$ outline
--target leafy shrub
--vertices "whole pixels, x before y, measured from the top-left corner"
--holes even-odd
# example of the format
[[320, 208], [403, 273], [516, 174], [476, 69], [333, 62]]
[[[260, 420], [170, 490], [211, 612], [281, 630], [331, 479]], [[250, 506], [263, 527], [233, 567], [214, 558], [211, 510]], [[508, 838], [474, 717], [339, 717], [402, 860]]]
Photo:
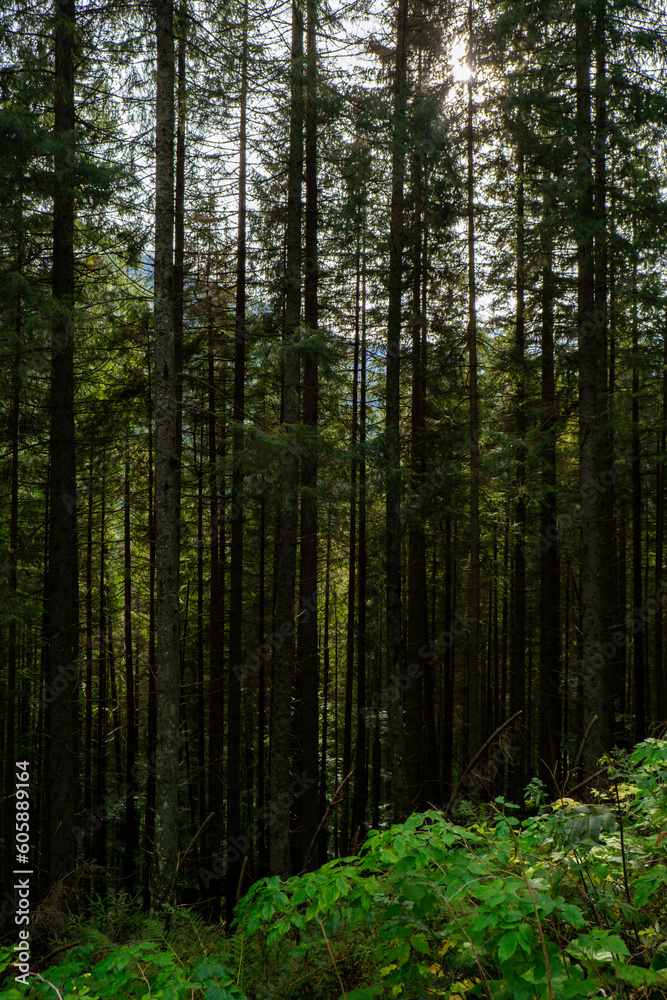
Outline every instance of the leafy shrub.
[[[317, 871], [281, 883], [276, 877], [257, 884], [237, 907], [237, 932], [251, 939], [259, 936], [268, 956], [292, 956], [305, 953], [331, 965], [327, 992], [307, 992], [302, 996], [338, 997], [344, 987], [348, 1000], [366, 1000], [378, 996], [420, 996], [510, 998], [514, 1000], [585, 998], [604, 995], [618, 997], [667, 997], [667, 943], [660, 925], [665, 903], [667, 796], [667, 744], [652, 739], [637, 747], [627, 762], [609, 761], [610, 791], [593, 806], [563, 800], [522, 821], [512, 814], [514, 807], [498, 798], [495, 818], [466, 828], [452, 824], [433, 810], [383, 832], [372, 830], [359, 856], [331, 862]], [[366, 970], [365, 981], [348, 989], [340, 972], [355, 961]], [[281, 988], [289, 990], [289, 975], [284, 975]]]
[[[535, 781], [527, 790], [536, 814], [520, 820], [515, 806], [501, 799], [468, 827], [455, 825], [433, 810], [383, 831], [372, 831], [358, 856], [332, 861], [316, 871], [283, 882], [274, 877], [256, 884], [237, 907], [236, 934], [228, 941], [194, 913], [172, 910], [169, 932], [159, 921], [146, 919], [124, 899], [112, 898], [94, 908], [91, 919], [71, 927], [74, 936], [82, 938], [26, 988], [10, 987], [0, 993], [7, 1000], [32, 1000], [121, 997], [131, 1000], [278, 1000], [370, 1000], [375, 997], [511, 1000], [585, 1000], [602, 995], [630, 1000], [667, 1000], [667, 742], [647, 739], [629, 755], [608, 757], [606, 790], [591, 804], [564, 798], [549, 806]], [[0, 952], [0, 971], [12, 961], [13, 951]]]

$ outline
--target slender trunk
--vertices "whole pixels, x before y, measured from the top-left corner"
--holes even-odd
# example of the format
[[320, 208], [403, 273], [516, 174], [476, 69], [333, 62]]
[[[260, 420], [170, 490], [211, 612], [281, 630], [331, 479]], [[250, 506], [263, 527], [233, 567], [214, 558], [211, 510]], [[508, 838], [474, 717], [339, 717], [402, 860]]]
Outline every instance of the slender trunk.
[[144, 854], [145, 860], [143, 893], [145, 910], [150, 906], [150, 884], [153, 865], [155, 827], [155, 768], [157, 737], [157, 675], [156, 652], [155, 599], [155, 501], [153, 447], [153, 390], [151, 385], [150, 348], [147, 353], [148, 439], [148, 524], [149, 546], [149, 637], [148, 662], [147, 740], [146, 751], [147, 768], [146, 789], [146, 805], [144, 831]]
[[453, 631], [453, 604], [454, 600], [452, 536], [452, 517], [448, 512], [445, 523], [444, 607], [444, 629], [446, 640], [443, 653], [442, 712], [443, 723], [442, 742], [442, 794], [445, 801], [451, 793], [453, 785], [454, 723], [454, 654]]
[[590, 774], [596, 769], [598, 757], [609, 741], [609, 717], [607, 697], [607, 666], [602, 650], [605, 636], [606, 554], [603, 550], [603, 491], [598, 490], [599, 454], [604, 444], [601, 428], [600, 373], [603, 361], [600, 356], [595, 311], [594, 231], [590, 68], [591, 64], [591, 20], [589, 8], [579, 1], [576, 7], [576, 190], [577, 212], [575, 231], [577, 246], [577, 319], [579, 350], [579, 462], [581, 505], [581, 559], [582, 657], [580, 671], [582, 690], [582, 723], [585, 731], [597, 719], [584, 746], [582, 760], [584, 772]]
[[[196, 737], [194, 741], [196, 748], [197, 774], [195, 795], [198, 805], [197, 828], [201, 827], [207, 818], [206, 779], [205, 722], [205, 613], [204, 608], [205, 598], [204, 570], [206, 546], [204, 533], [205, 480], [206, 426], [203, 420], [200, 429], [199, 449], [200, 459], [197, 474], [197, 533], [198, 537], [197, 556], [197, 647], [196, 670], [194, 682], [194, 692], [196, 700]], [[200, 862], [205, 858], [205, 842], [201, 834], [195, 848]]]
[[560, 582], [557, 525], [556, 424], [553, 317], [554, 280], [552, 267], [553, 251], [546, 191], [543, 200], [542, 235], [541, 346], [542, 460], [542, 498], [540, 504], [540, 523], [542, 546], [540, 557], [540, 682], [539, 739], [540, 777], [548, 784], [559, 760], [560, 728]]
[[[515, 411], [515, 429], [517, 438], [515, 475], [516, 479], [514, 566], [514, 588], [510, 674], [510, 716], [521, 710], [524, 714], [521, 725], [526, 725], [526, 574], [525, 544], [526, 528], [526, 464], [525, 318], [524, 201], [524, 156], [521, 131], [523, 124], [519, 115], [517, 147], [516, 246], [516, 293], [515, 350], [516, 380]], [[524, 740], [520, 740], [519, 756], [513, 769], [511, 798], [518, 802], [526, 782], [526, 746]]]
[[[105, 512], [106, 500], [105, 457], [103, 448], [101, 487], [102, 507], [101, 516], [100, 563], [99, 590], [99, 628], [96, 751], [96, 784], [94, 800], [95, 810], [99, 809], [104, 802], [107, 789], [107, 740], [108, 694], [107, 631], [106, 576], [106, 539]], [[104, 821], [94, 833], [93, 848], [93, 856], [96, 863], [103, 867], [106, 865], [107, 826]]]
[[[642, 523], [641, 454], [639, 416], [638, 304], [636, 243], [634, 240], [635, 252], [632, 268], [632, 422], [632, 569], [633, 590], [632, 594], [633, 606], [638, 609], [642, 607]], [[634, 618], [633, 633], [633, 666], [634, 688], [633, 695], [635, 722], [635, 742], [644, 741], [646, 734], [644, 623], [642, 616], [636, 614]]]
[[[210, 476], [209, 488], [210, 492], [210, 613], [209, 622], [210, 632], [209, 653], [210, 657], [208, 693], [208, 810], [216, 815], [205, 832], [205, 856], [211, 866], [217, 864], [215, 871], [219, 871], [222, 850], [223, 770], [224, 698], [223, 654], [223, 616], [222, 612], [223, 594], [222, 564], [220, 553], [224, 553], [225, 521], [220, 515], [218, 463], [217, 429], [215, 352], [212, 311], [209, 311], [207, 322], [208, 350], [208, 453]], [[213, 915], [217, 917], [221, 891], [221, 882], [219, 877], [203, 883], [204, 890], [211, 888], [213, 902]]]
[[272, 873], [287, 877], [290, 871], [289, 819], [290, 813], [289, 789], [290, 785], [291, 705], [294, 668], [295, 587], [296, 577], [298, 484], [298, 456], [294, 430], [299, 414], [299, 356], [295, 348], [301, 313], [301, 209], [303, 162], [303, 17], [301, 8], [293, 1], [292, 10], [290, 134], [289, 147], [286, 258], [284, 421], [286, 432], [286, 446], [282, 469], [283, 483], [276, 593], [276, 623], [285, 636], [284, 644], [275, 652], [274, 665], [270, 760], [271, 794], [275, 804], [274, 817], [270, 833], [270, 865]]
[[[319, 805], [320, 815], [324, 816], [328, 804], [327, 793], [327, 765], [329, 757], [328, 748], [328, 731], [329, 727], [328, 706], [330, 675], [329, 627], [330, 615], [331, 563], [332, 534], [331, 527], [332, 518], [330, 507], [328, 513], [324, 603], [323, 642], [323, 714], [321, 740]], [[325, 864], [327, 860], [328, 838], [328, 831], [326, 825], [320, 837], [319, 846], [319, 859], [320, 865]]]
[[50, 474], [49, 487], [50, 501], [48, 603], [49, 619], [49, 689], [52, 695], [47, 710], [48, 742], [47, 780], [48, 877], [52, 885], [74, 867], [76, 845], [72, 833], [76, 802], [77, 767], [74, 749], [74, 721], [78, 676], [78, 584], [74, 388], [74, 305], [75, 283], [74, 258], [74, 140], [75, 118], [74, 75], [76, 33], [75, 20], [75, 0], [54, 0], [55, 26], [55, 89], [54, 134], [57, 145], [54, 157], [54, 199], [52, 291], [55, 303], [52, 326], [49, 458]]
[[598, 420], [600, 439], [598, 454], [598, 480], [604, 487], [599, 496], [600, 547], [605, 566], [601, 583], [604, 638], [607, 644], [611, 642], [613, 651], [605, 667], [605, 704], [603, 713], [607, 728], [606, 741], [611, 746], [614, 725], [614, 681], [621, 652], [618, 643], [613, 640], [619, 623], [615, 613], [616, 595], [616, 559], [615, 500], [614, 473], [613, 377], [610, 364], [608, 377], [609, 328], [608, 301], [607, 175], [606, 160], [608, 127], [607, 114], [607, 92], [609, 83], [606, 71], [607, 34], [606, 29], [606, 0], [596, 0], [593, 8], [595, 19], [595, 121], [593, 210], [595, 221], [594, 250], [594, 312], [598, 358], [597, 373]]
[[666, 686], [663, 672], [664, 652], [662, 601], [665, 586], [664, 553], [665, 501], [664, 495], [665, 487], [665, 458], [667, 454], [667, 331], [663, 335], [663, 359], [661, 425], [658, 435], [658, 453], [656, 509], [655, 593], [657, 602], [655, 620], [656, 639], [655, 648], [655, 673], [656, 679], [655, 716], [660, 719], [665, 718], [666, 698]]
[[246, 278], [246, 157], [247, 65], [248, 59], [247, 36], [248, 8], [246, 0], [243, 11], [240, 118], [239, 133], [239, 172], [234, 355], [232, 469], [232, 501], [230, 575], [230, 611], [227, 740], [227, 845], [226, 908], [227, 924], [231, 923], [242, 861], [236, 845], [240, 834], [242, 778], [241, 765], [241, 680], [243, 664], [243, 554], [244, 532], [243, 489], [243, 460], [245, 404]]
[[[118, 692], [116, 680], [114, 647], [113, 642], [113, 621], [109, 610], [107, 614], [107, 640], [110, 701], [110, 713], [112, 728], [115, 770], [115, 788], [121, 786], [123, 779], [123, 774], [121, 740], [121, 730], [119, 710]], [[107, 587], [107, 607], [109, 607], [109, 587]]]
[[[187, 20], [187, 0], [180, 0], [178, 12], [174, 11], [176, 34], [178, 41], [176, 67], [176, 111], [175, 134], [174, 197], [174, 240], [173, 273], [174, 345], [177, 424], [176, 444], [178, 461], [180, 466], [182, 443], [182, 405], [183, 385], [182, 378], [183, 356], [184, 298], [185, 205], [185, 133], [186, 111], [186, 46]], [[180, 516], [180, 494], [177, 499], [179, 520]]]
[[[366, 400], [366, 298], [365, 243], [363, 237], [359, 232], [359, 257], [357, 270], [361, 283], [358, 317], [355, 327], [355, 383], [357, 360], [357, 336], [360, 331], [360, 389], [359, 412], [359, 443], [358, 532], [357, 587], [357, 653], [357, 736], [355, 752], [355, 764], [353, 814], [353, 829], [360, 832], [360, 843], [366, 830], [366, 815], [368, 792], [367, 748], [368, 744], [366, 693], [367, 653], [366, 630], [367, 600], [367, 565], [368, 561], [366, 527], [366, 469], [365, 454], [367, 409]], [[356, 402], [356, 390], [353, 395]]]
[[[358, 387], [361, 301], [361, 235], [358, 231], [356, 242], [355, 325], [352, 397], [352, 421], [350, 447], [352, 456], [350, 474], [350, 507], [348, 545], [348, 589], [346, 635], [346, 661], [342, 776], [350, 772], [352, 761], [352, 714], [354, 683], [355, 634], [357, 626], [355, 611], [356, 601], [357, 490]], [[350, 792], [348, 783], [343, 793], [343, 806], [341, 812], [341, 852], [344, 857], [349, 853]], [[355, 755], [355, 788], [360, 778], [359, 772], [361, 762]], [[356, 713], [357, 735], [364, 724], [364, 716]]]
[[[410, 438], [410, 513], [408, 529], [408, 600], [407, 655], [408, 665], [424, 663], [419, 651], [428, 640], [428, 615], [426, 577], [426, 553], [423, 504], [420, 500], [423, 492], [426, 462], [424, 432], [425, 428], [425, 381], [424, 360], [425, 318], [422, 299], [422, 287], [425, 281], [424, 269], [423, 170], [421, 155], [416, 154], [413, 163], [413, 254], [411, 320], [411, 415]], [[421, 668], [411, 680], [405, 692], [405, 762], [407, 790], [411, 808], [426, 809], [423, 733], [424, 711], [424, 680]], [[419, 77], [421, 77], [421, 52], [420, 54]], [[428, 761], [430, 768], [436, 761]]]
[[[93, 799], [93, 652], [93, 596], [92, 571], [93, 543], [93, 446], [91, 445], [88, 486], [87, 532], [86, 551], [86, 599], [85, 603], [86, 625], [85, 723], [84, 752], [84, 817], [87, 819], [92, 816]], [[90, 835], [84, 838], [84, 860], [90, 860], [92, 856]]]
[[411, 808], [404, 767], [405, 747], [402, 694], [399, 679], [401, 671], [401, 515], [400, 426], [400, 344], [401, 336], [404, 232], [404, 185], [405, 163], [408, 46], [408, 0], [399, 0], [396, 23], [396, 57], [393, 84], [392, 180], [388, 288], [385, 433], [387, 470], [386, 477], [386, 524], [385, 528], [387, 681], [393, 685], [388, 710], [394, 819], [399, 822], [406, 818]]
[[180, 683], [178, 574], [179, 570], [178, 523], [180, 481], [176, 356], [174, 322], [174, 264], [173, 253], [174, 231], [174, 40], [172, 0], [156, 0], [157, 69], [156, 132], [155, 258], [154, 281], [155, 391], [155, 489], [157, 650], [158, 655], [155, 842], [155, 867], [151, 897], [152, 905], [156, 910], [167, 903], [177, 866], [179, 825], [178, 790]]
[[[257, 796], [258, 814], [263, 817], [265, 812], [266, 793], [265, 786], [265, 746], [266, 724], [266, 689], [265, 656], [261, 654], [258, 678], [258, 719]], [[266, 569], [266, 502], [262, 491], [260, 502], [259, 538], [259, 581], [257, 633], [259, 647], [265, 643], [266, 622], [266, 600], [265, 591]], [[260, 830], [258, 850], [258, 860], [260, 875], [265, 875], [268, 867], [266, 835], [266, 827], [262, 820]]]
[[482, 739], [479, 645], [480, 591], [480, 540], [479, 495], [480, 463], [477, 352], [476, 284], [475, 261], [474, 192], [474, 116], [473, 93], [474, 51], [472, 2], [468, 10], [470, 76], [468, 80], [467, 159], [468, 327], [469, 386], [470, 503], [469, 522], [469, 538], [470, 564], [468, 586], [468, 705], [467, 758], [471, 761], [480, 748]]
[[132, 572], [131, 553], [130, 464], [128, 455], [125, 461], [124, 492], [124, 637], [127, 735], [125, 781], [128, 789], [125, 801], [125, 842], [123, 864], [123, 883], [128, 891], [134, 888], [139, 829], [136, 805], [137, 709], [134, 685], [134, 671], [132, 641]]
[[[302, 459], [301, 542], [299, 627], [300, 664], [303, 729], [300, 750], [300, 761], [304, 782], [303, 793], [299, 798], [302, 829], [300, 854], [303, 860], [318, 827], [318, 786], [315, 777], [318, 771], [319, 723], [318, 597], [317, 438], [318, 410], [318, 374], [317, 343], [304, 353], [303, 378], [303, 421], [309, 436]], [[318, 198], [317, 175], [317, 88], [316, 1], [307, 2], [306, 59], [305, 144], [305, 243], [304, 320], [309, 338], [314, 338], [318, 327]]]

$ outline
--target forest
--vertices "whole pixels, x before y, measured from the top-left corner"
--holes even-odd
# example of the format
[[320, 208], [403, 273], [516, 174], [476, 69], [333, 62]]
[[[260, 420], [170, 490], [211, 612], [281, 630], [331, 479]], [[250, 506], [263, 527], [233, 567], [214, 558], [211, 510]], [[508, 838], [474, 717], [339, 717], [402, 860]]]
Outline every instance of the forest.
[[667, 16], [660, 0], [395, 0], [319, 0], [5, 0], [0, 27], [0, 499], [0, 729], [2, 736], [0, 955], [9, 997], [193, 997], [514, 997], [667, 997], [667, 901], [665, 469], [667, 458]]

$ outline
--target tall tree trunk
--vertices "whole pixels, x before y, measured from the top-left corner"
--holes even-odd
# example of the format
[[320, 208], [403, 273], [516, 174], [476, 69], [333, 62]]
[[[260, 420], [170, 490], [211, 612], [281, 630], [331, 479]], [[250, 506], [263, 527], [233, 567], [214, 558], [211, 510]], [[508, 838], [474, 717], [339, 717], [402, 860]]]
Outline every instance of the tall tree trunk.
[[602, 431], [600, 389], [604, 359], [600, 357], [597, 325], [595, 321], [595, 299], [593, 181], [592, 174], [593, 139], [591, 124], [591, 17], [589, 7], [578, 0], [575, 12], [576, 46], [576, 208], [575, 235], [577, 246], [577, 318], [579, 353], [579, 463], [581, 506], [581, 561], [582, 657], [580, 669], [582, 692], [583, 728], [592, 726], [581, 755], [584, 773], [594, 773], [600, 752], [608, 746], [610, 729], [607, 666], [602, 650], [605, 637], [606, 554], [603, 550], [603, 491], [598, 490], [599, 456], [604, 443]]
[[[426, 318], [422, 308], [422, 287], [425, 281], [424, 269], [423, 170], [421, 151], [416, 152], [413, 162], [413, 249], [411, 324], [411, 369], [410, 501], [410, 514], [408, 530], [408, 602], [407, 663], [420, 665], [424, 662], [419, 651], [428, 640], [428, 613], [426, 579], [426, 551], [423, 510], [420, 501], [425, 480], [425, 395], [424, 346]], [[426, 808], [423, 734], [424, 712], [424, 678], [420, 669], [409, 681], [405, 694], [406, 785], [410, 804], [413, 809]], [[421, 58], [420, 52], [417, 99], [421, 98]]]
[[[324, 816], [327, 806], [327, 764], [329, 759], [328, 746], [329, 714], [330, 662], [329, 637], [331, 570], [331, 542], [332, 534], [331, 527], [332, 517], [330, 506], [328, 515], [324, 594], [323, 651], [323, 707], [320, 760], [320, 782], [319, 803], [320, 815]], [[325, 825], [319, 840], [319, 865], [325, 864], [327, 859], [328, 835], [327, 827]]]
[[146, 757], [147, 763], [145, 820], [144, 827], [144, 872], [143, 895], [145, 910], [150, 906], [151, 880], [153, 865], [155, 834], [155, 804], [156, 796], [155, 767], [157, 740], [157, 674], [156, 651], [155, 602], [155, 501], [153, 443], [153, 388], [151, 379], [150, 346], [147, 352], [148, 442], [148, 524], [149, 546], [149, 622], [147, 727]]
[[127, 735], [125, 781], [128, 788], [125, 800], [125, 843], [123, 865], [123, 883], [127, 890], [134, 889], [134, 880], [139, 831], [136, 807], [136, 783], [135, 770], [137, 751], [137, 708], [134, 685], [134, 672], [132, 642], [132, 590], [130, 482], [129, 442], [126, 441], [126, 451], [124, 486], [124, 635]]
[[608, 287], [607, 153], [608, 126], [607, 97], [609, 86], [606, 69], [607, 38], [606, 21], [607, 0], [596, 0], [593, 9], [595, 38], [594, 195], [593, 207], [595, 222], [594, 249], [594, 312], [598, 358], [598, 396], [600, 439], [598, 455], [598, 481], [603, 488], [599, 491], [600, 544], [605, 566], [602, 582], [603, 624], [606, 650], [613, 649], [605, 668], [605, 698], [604, 715], [607, 727], [607, 745], [611, 746], [614, 724], [614, 687], [621, 651], [618, 642], [613, 640], [619, 624], [615, 610], [617, 600], [616, 575], [617, 560], [616, 549], [614, 462], [613, 377], [610, 362], [608, 371], [609, 336]]
[[454, 721], [454, 655], [453, 632], [453, 609], [454, 603], [452, 535], [452, 520], [451, 513], [447, 513], [445, 524], [444, 606], [444, 631], [447, 639], [443, 653], [442, 708], [443, 727], [442, 734], [442, 798], [447, 801], [453, 787]]
[[552, 265], [553, 250], [546, 188], [543, 198], [542, 237], [541, 337], [542, 469], [542, 498], [540, 502], [540, 535], [542, 542], [540, 557], [540, 683], [539, 736], [540, 777], [548, 785], [560, 757], [560, 638], [560, 583], [557, 527], [556, 414], [554, 359], [553, 312], [554, 281]]
[[663, 369], [661, 389], [662, 398], [661, 411], [661, 425], [658, 434], [658, 454], [656, 508], [655, 594], [657, 603], [655, 618], [656, 639], [655, 644], [655, 671], [656, 681], [655, 704], [655, 717], [661, 719], [665, 718], [666, 700], [666, 686], [664, 672], [664, 647], [662, 601], [665, 583], [664, 556], [665, 492], [665, 458], [667, 454], [667, 332], [663, 322]]
[[239, 140], [239, 172], [234, 355], [232, 470], [232, 493], [229, 652], [227, 742], [227, 843], [226, 912], [228, 926], [232, 919], [242, 861], [239, 850], [235, 846], [239, 837], [242, 775], [241, 770], [241, 682], [243, 662], [243, 546], [244, 538], [243, 485], [243, 428], [245, 416], [246, 264], [246, 184], [247, 42], [248, 9], [246, 0], [243, 11], [241, 85]]
[[[105, 801], [107, 790], [108, 688], [107, 608], [106, 593], [106, 532], [105, 528], [106, 500], [106, 475], [104, 446], [103, 445], [101, 487], [102, 506], [101, 513], [100, 561], [99, 592], [99, 636], [96, 743], [96, 778], [94, 804], [96, 810], [100, 808]], [[93, 843], [93, 856], [96, 863], [102, 867], [106, 866], [107, 844], [107, 825], [103, 822], [95, 831]]]
[[122, 785], [123, 775], [121, 739], [121, 731], [118, 694], [116, 679], [114, 646], [113, 641], [113, 622], [110, 610], [110, 589], [107, 584], [107, 641], [110, 702], [110, 717], [112, 728], [115, 770], [115, 782], [116, 788]]
[[401, 671], [401, 513], [400, 426], [400, 346], [401, 336], [404, 232], [404, 186], [405, 164], [408, 42], [408, 0], [399, 0], [396, 23], [396, 57], [393, 81], [393, 123], [391, 180], [390, 252], [389, 256], [385, 428], [387, 469], [386, 476], [386, 524], [385, 529], [387, 682], [393, 687], [388, 706], [393, 807], [395, 821], [402, 821], [407, 817], [410, 807], [404, 764], [405, 758], [405, 742], [402, 695], [399, 679]]
[[[303, 490], [301, 506], [299, 641], [303, 731], [300, 750], [302, 777], [306, 783], [299, 798], [302, 827], [300, 854], [304, 860], [318, 826], [318, 785], [315, 777], [318, 771], [319, 694], [318, 619], [318, 594], [317, 439], [319, 375], [318, 371], [317, 342], [304, 355], [303, 378], [303, 423], [308, 429], [308, 439], [302, 461], [301, 479]], [[317, 164], [317, 99], [316, 0], [307, 0], [305, 131], [305, 240], [304, 319], [308, 337], [315, 338], [318, 327], [318, 207]]]
[[[208, 453], [210, 476], [209, 488], [210, 492], [210, 613], [209, 622], [210, 632], [209, 653], [210, 657], [208, 695], [209, 710], [208, 723], [208, 809], [216, 815], [205, 834], [205, 854], [211, 867], [216, 865], [214, 872], [219, 873], [222, 845], [222, 818], [224, 787], [223, 764], [224, 706], [223, 619], [223, 563], [221, 557], [225, 547], [225, 522], [220, 512], [218, 461], [225, 457], [218, 454], [216, 397], [217, 393], [212, 306], [209, 302], [209, 314], [207, 318], [208, 354]], [[218, 916], [221, 888], [219, 876], [210, 882], [214, 916]], [[204, 879], [203, 889], [209, 889], [209, 883]]]
[[[342, 776], [349, 774], [352, 764], [352, 714], [354, 687], [354, 674], [356, 619], [356, 582], [357, 504], [357, 479], [358, 461], [357, 457], [358, 417], [358, 389], [361, 299], [361, 233], [356, 233], [355, 332], [353, 362], [351, 449], [349, 530], [348, 535], [348, 590], [347, 601], [345, 689]], [[341, 811], [341, 831], [340, 847], [343, 857], [349, 853], [350, 788], [348, 783], [343, 792], [343, 803]], [[361, 761], [355, 756], [355, 769], [354, 788], [358, 784]], [[364, 716], [356, 713], [356, 731], [364, 727]], [[356, 833], [353, 828], [353, 840]]]
[[77, 765], [74, 752], [74, 719], [78, 680], [78, 582], [74, 392], [74, 304], [75, 284], [74, 261], [74, 140], [75, 118], [74, 76], [76, 29], [75, 0], [54, 0], [55, 28], [55, 89], [54, 132], [57, 145], [54, 156], [54, 203], [52, 289], [54, 300], [51, 347], [50, 435], [49, 439], [50, 497], [48, 604], [49, 616], [49, 689], [52, 696], [47, 711], [48, 741], [47, 781], [48, 878], [52, 885], [74, 867], [76, 844], [72, 835], [77, 777]]
[[[515, 350], [516, 382], [515, 399], [516, 463], [515, 474], [516, 480], [514, 564], [515, 569], [510, 672], [510, 716], [521, 710], [524, 714], [519, 723], [525, 733], [526, 717], [526, 562], [525, 556], [526, 512], [525, 491], [526, 487], [525, 342], [525, 278], [524, 173], [524, 157], [522, 131], [523, 125], [519, 114], [517, 144], [516, 243], [516, 289]], [[526, 740], [521, 739], [518, 759], [513, 764], [510, 795], [514, 801], [519, 801], [526, 782]]]
[[270, 768], [271, 795], [276, 807], [270, 833], [270, 865], [272, 873], [285, 877], [290, 873], [289, 819], [290, 813], [289, 789], [290, 785], [291, 705], [294, 662], [295, 595], [298, 512], [298, 455], [294, 429], [299, 417], [299, 390], [300, 364], [294, 341], [298, 334], [301, 310], [301, 240], [303, 153], [303, 19], [301, 7], [292, 2], [290, 134], [289, 147], [285, 295], [285, 361], [284, 400], [285, 450], [282, 467], [283, 482], [276, 592], [276, 623], [285, 639], [274, 656], [273, 698], [271, 727]]
[[[91, 444], [88, 485], [86, 560], [86, 595], [85, 604], [86, 626], [86, 647], [85, 658], [86, 662], [85, 685], [86, 685], [84, 723], [85, 732], [84, 741], [84, 794], [83, 798], [84, 814], [86, 820], [92, 816], [93, 800], [93, 598], [92, 571], [93, 541], [93, 448]], [[83, 858], [89, 861], [92, 856], [91, 836], [85, 836]]]
[[301, 458], [301, 539], [299, 577], [299, 613], [294, 710], [294, 755], [292, 766], [295, 780], [305, 781], [294, 803], [295, 833], [293, 844], [294, 871], [301, 871], [318, 825], [318, 789], [315, 777], [318, 771], [319, 689], [319, 668], [317, 644], [317, 435], [318, 372], [316, 332], [318, 320], [317, 285], [318, 281], [317, 248], [317, 53], [315, 45], [316, 10], [313, 0], [307, 4], [308, 19], [306, 28], [305, 171], [306, 193], [305, 234], [304, 319], [308, 337], [303, 355], [303, 408], [304, 442]]
[[[627, 646], [625, 610], [625, 519], [620, 516], [617, 529], [612, 505], [613, 552], [614, 566], [611, 583], [613, 591], [611, 603], [615, 632], [621, 635], [614, 642], [616, 648], [612, 662], [609, 686], [610, 710], [612, 714], [612, 742], [616, 743], [625, 736], [625, 728], [620, 718], [626, 708], [625, 677]], [[615, 202], [612, 195], [610, 209], [609, 302], [608, 319], [609, 353], [608, 390], [609, 402], [609, 454], [614, 455], [616, 415], [616, 354], [617, 332], [616, 297], [616, 278], [618, 266], [618, 254], [615, 247]]]
[[[366, 696], [367, 654], [366, 627], [367, 603], [367, 565], [368, 561], [366, 523], [366, 469], [365, 454], [367, 410], [366, 399], [366, 296], [365, 243], [361, 231], [358, 235], [359, 258], [357, 268], [361, 286], [358, 313], [355, 317], [355, 382], [357, 361], [357, 340], [360, 332], [360, 366], [359, 443], [360, 457], [358, 463], [359, 475], [358, 502], [357, 616], [357, 735], [355, 753], [354, 795], [353, 804], [353, 830], [360, 830], [360, 842], [366, 829], [366, 813], [368, 793], [368, 778], [367, 757], [368, 737]], [[356, 394], [353, 389], [353, 407]]]
[[[184, 298], [185, 205], [185, 133], [186, 111], [186, 50], [187, 18], [187, 0], [180, 0], [178, 11], [175, 15], [178, 41], [176, 68], [176, 96], [174, 198], [174, 241], [173, 274], [174, 345], [177, 418], [176, 444], [178, 461], [180, 467], [182, 444], [182, 407], [183, 385], [182, 378], [183, 356]], [[177, 511], [180, 522], [180, 494]]]
[[[634, 257], [632, 267], [632, 429], [632, 577], [633, 584], [632, 597], [634, 609], [642, 608], [642, 522], [641, 456], [639, 414], [638, 312], [637, 265], [637, 245], [633, 218], [633, 231]], [[644, 621], [640, 614], [635, 614], [635, 624], [633, 630], [633, 670], [634, 686], [633, 695], [635, 722], [635, 742], [643, 741], [646, 735], [645, 676], [645, 632]]]
[[469, 66], [467, 120], [467, 199], [468, 291], [469, 422], [470, 474], [469, 548], [470, 552], [470, 564], [468, 584], [468, 705], [467, 758], [472, 760], [482, 744], [481, 676], [479, 657], [480, 581], [480, 540], [479, 495], [480, 464], [477, 351], [476, 282], [475, 259], [474, 196], [474, 106], [473, 101], [474, 61], [473, 13], [471, 1], [468, 8], [469, 50]]
[[[206, 422], [202, 421], [199, 431], [199, 445], [200, 459], [197, 474], [197, 534], [198, 538], [197, 559], [197, 646], [196, 669], [194, 688], [196, 700], [196, 748], [197, 773], [196, 788], [193, 792], [199, 809], [196, 830], [204, 824], [208, 815], [208, 805], [206, 793], [205, 695], [205, 595], [204, 572], [206, 545], [204, 534], [205, 474], [205, 457], [207, 453], [206, 436]], [[202, 833], [199, 838], [196, 847], [199, 862], [205, 859], [205, 844]], [[193, 429], [193, 445], [196, 439], [196, 433]]]
[[[260, 875], [265, 875], [268, 866], [266, 834], [266, 826], [263, 819], [265, 812], [266, 795], [265, 776], [266, 697], [266, 683], [265, 656], [261, 654], [258, 678], [258, 716], [257, 789], [257, 799], [258, 813], [261, 818], [258, 851], [258, 862]], [[258, 646], [263, 646], [265, 641], [266, 625], [266, 502], [262, 491], [260, 502], [259, 537], [259, 581], [257, 630]]]
[[174, 265], [173, 252], [174, 230], [174, 40], [172, 0], [156, 0], [157, 71], [156, 121], [155, 267], [154, 272], [155, 396], [155, 480], [157, 663], [157, 738], [156, 761], [155, 864], [151, 903], [156, 910], [167, 903], [177, 867], [179, 822], [178, 793], [180, 683], [179, 656], [179, 596], [178, 592], [179, 542], [178, 519], [180, 479], [178, 433], [177, 378], [174, 321]]

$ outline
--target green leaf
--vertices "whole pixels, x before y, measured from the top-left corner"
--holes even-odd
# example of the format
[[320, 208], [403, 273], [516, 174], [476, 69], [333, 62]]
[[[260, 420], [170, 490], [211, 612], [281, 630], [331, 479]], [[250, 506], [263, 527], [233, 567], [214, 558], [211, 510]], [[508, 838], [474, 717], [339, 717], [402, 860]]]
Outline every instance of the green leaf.
[[505, 962], [515, 954], [519, 941], [519, 936], [516, 930], [512, 930], [505, 933], [500, 939], [497, 950], [498, 954], [498, 958], [501, 963]]
[[637, 988], [652, 985], [658, 985], [662, 986], [667, 985], [667, 977], [663, 974], [650, 969], [613, 962], [615, 974], [624, 981]]
[[585, 927], [585, 919], [580, 909], [574, 904], [567, 903], [560, 901], [561, 897], [557, 899], [558, 908], [558, 912], [564, 921], [574, 928], [579, 929]]
[[656, 865], [650, 871], [636, 879], [633, 884], [633, 905], [637, 907], [643, 907], [653, 896], [659, 888], [665, 884], [667, 871], [664, 865]]
[[414, 949], [422, 953], [429, 953], [429, 944], [424, 933], [418, 933], [411, 936], [410, 943]]

